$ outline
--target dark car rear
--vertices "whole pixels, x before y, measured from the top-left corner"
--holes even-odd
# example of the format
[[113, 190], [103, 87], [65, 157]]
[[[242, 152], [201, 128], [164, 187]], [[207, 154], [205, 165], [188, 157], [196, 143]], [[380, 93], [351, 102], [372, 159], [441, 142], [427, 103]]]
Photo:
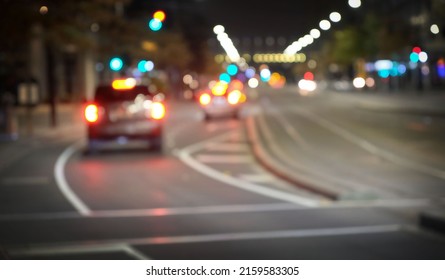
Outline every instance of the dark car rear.
[[153, 101], [153, 95], [146, 86], [137, 86], [121, 89], [106, 85], [97, 88], [93, 102], [87, 105], [85, 109], [85, 116], [88, 126], [88, 140], [90, 149], [95, 150], [101, 142], [108, 141], [116, 141], [120, 143], [135, 139], [147, 141], [152, 146], [158, 148], [162, 148], [162, 133], [163, 121], [165, 114], [165, 108], [162, 103]]

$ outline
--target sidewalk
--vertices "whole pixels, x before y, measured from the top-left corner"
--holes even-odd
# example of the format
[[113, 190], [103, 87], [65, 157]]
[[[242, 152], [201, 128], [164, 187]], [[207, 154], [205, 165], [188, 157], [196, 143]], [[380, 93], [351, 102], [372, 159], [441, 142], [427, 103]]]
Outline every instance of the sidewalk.
[[[322, 176], [303, 162], [306, 155], [301, 154], [298, 158], [290, 156], [286, 151], [286, 145], [299, 145], [295, 143], [286, 142], [279, 136], [270, 132], [280, 130], [274, 126], [280, 126], [279, 122], [266, 122], [264, 117], [258, 116], [251, 116], [246, 119], [246, 127], [249, 140], [255, 157], [264, 167], [276, 175], [298, 187], [306, 189], [334, 200], [371, 200], [379, 198], [379, 193], [368, 193], [365, 188], [361, 190], [342, 183], [342, 178], [331, 178]], [[341, 103], [345, 102], [364, 110], [374, 110], [387, 113], [419, 114], [426, 115], [445, 116], [445, 93], [424, 94], [423, 96], [379, 93], [381, 94], [359, 92], [349, 93], [331, 92], [322, 93], [327, 95], [335, 101]], [[418, 214], [420, 225], [435, 230], [444, 232], [445, 214], [445, 209], [443, 205], [435, 208], [427, 208]], [[282, 132], [289, 128], [281, 127]], [[386, 197], [383, 193], [382, 199]]]
[[[31, 113], [31, 119], [28, 118], [28, 113], [26, 108], [14, 108], [13, 113], [13, 119], [15, 128], [15, 132], [17, 136], [15, 140], [3, 138], [0, 142], [0, 171], [15, 161], [25, 156], [29, 153], [45, 144], [57, 142], [67, 141], [81, 136], [85, 133], [85, 129], [82, 117], [81, 105], [77, 103], [69, 104], [57, 104], [57, 118], [58, 122], [55, 128], [51, 127], [50, 120], [50, 108], [48, 104], [42, 104], [33, 109]], [[32, 130], [28, 129], [31, 124]]]

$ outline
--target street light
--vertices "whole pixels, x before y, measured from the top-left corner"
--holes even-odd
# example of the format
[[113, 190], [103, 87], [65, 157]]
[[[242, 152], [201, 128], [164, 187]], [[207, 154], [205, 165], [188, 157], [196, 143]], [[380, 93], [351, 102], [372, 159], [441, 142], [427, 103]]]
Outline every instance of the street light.
[[350, 7], [355, 8], [359, 8], [361, 5], [361, 0], [349, 0], [348, 3]]

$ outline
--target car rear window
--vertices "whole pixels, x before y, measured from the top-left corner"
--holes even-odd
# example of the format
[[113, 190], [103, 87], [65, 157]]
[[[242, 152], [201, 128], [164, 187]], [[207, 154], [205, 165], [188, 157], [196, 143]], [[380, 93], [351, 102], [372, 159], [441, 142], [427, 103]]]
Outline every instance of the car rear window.
[[144, 86], [135, 86], [134, 88], [127, 90], [116, 90], [109, 86], [99, 86], [96, 91], [95, 96], [95, 101], [102, 103], [106, 103], [126, 101], [133, 100], [140, 94], [144, 94], [144, 95], [152, 97], [154, 95], [149, 92], [148, 87]]

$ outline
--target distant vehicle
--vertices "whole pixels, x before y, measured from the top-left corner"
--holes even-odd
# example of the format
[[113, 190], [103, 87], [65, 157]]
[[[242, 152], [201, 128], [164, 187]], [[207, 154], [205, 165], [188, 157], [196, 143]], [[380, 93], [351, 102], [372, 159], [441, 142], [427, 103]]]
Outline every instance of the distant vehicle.
[[242, 91], [242, 83], [240, 87], [239, 84], [235, 83], [228, 84], [224, 82], [217, 82], [212, 88], [202, 92], [199, 96], [199, 102], [204, 112], [205, 116], [205, 120], [209, 120], [215, 117], [228, 117], [239, 118], [239, 112], [243, 104], [246, 100], [246, 95]]
[[84, 115], [88, 128], [88, 152], [95, 152], [105, 142], [109, 142], [114, 141], [118, 143], [125, 143], [129, 140], [141, 140], [145, 141], [153, 148], [157, 150], [162, 150], [162, 133], [166, 109], [162, 101], [157, 101], [157, 96], [148, 91], [148, 87], [137, 85], [135, 79], [130, 78], [126, 79], [115, 80], [111, 85], [99, 86], [96, 91], [93, 101], [86, 105], [84, 111]]

